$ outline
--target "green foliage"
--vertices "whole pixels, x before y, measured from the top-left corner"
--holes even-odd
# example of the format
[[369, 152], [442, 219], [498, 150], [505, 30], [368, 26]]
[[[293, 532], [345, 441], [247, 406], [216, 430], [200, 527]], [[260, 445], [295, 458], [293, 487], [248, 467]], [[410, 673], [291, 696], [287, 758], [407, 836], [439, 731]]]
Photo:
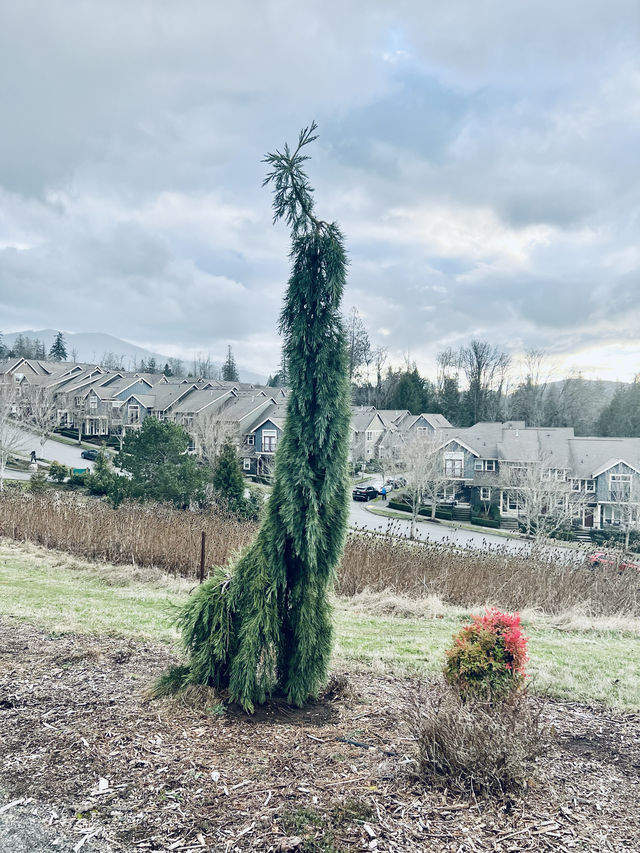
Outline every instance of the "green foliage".
[[201, 502], [204, 498], [204, 487], [207, 475], [205, 470], [193, 456], [187, 453], [190, 439], [183, 426], [167, 421], [161, 421], [152, 417], [146, 417], [140, 430], [128, 433], [124, 441], [122, 451], [115, 456], [114, 465], [131, 476], [117, 476], [113, 478], [109, 493], [116, 504], [125, 496], [135, 500], [168, 501], [179, 507], [186, 507], [193, 501]]
[[394, 389], [389, 402], [389, 408], [398, 410], [407, 409], [413, 414], [417, 414], [434, 411], [437, 406], [433, 387], [429, 381], [421, 376], [414, 365], [411, 369], [397, 375]]
[[48, 473], [49, 479], [59, 484], [63, 483], [67, 476], [68, 472], [68, 467], [55, 460], [51, 462]]
[[597, 435], [608, 436], [623, 436], [636, 437], [640, 436], [640, 375], [629, 385], [623, 385], [617, 388], [611, 401], [602, 411], [597, 423]]
[[215, 464], [212, 480], [212, 485], [217, 494], [225, 499], [230, 506], [239, 506], [244, 499], [245, 481], [236, 450], [232, 442], [228, 439], [223, 445]]
[[475, 525], [489, 528], [498, 529], [500, 528], [500, 520], [498, 519], [489, 518], [485, 516], [479, 516], [471, 515], [471, 523]]
[[87, 472], [77, 473], [72, 473], [68, 478], [66, 484], [67, 488], [74, 490], [84, 488], [86, 487], [87, 479], [90, 476], [88, 470]]
[[230, 698], [250, 711], [276, 689], [284, 693], [290, 703], [300, 705], [318, 692], [327, 674], [332, 646], [333, 628], [328, 593], [344, 544], [348, 512], [348, 436], [350, 415], [344, 332], [340, 311], [347, 261], [339, 226], [320, 221], [314, 216], [312, 192], [302, 165], [307, 158], [302, 149], [314, 139], [314, 125], [301, 132], [297, 149], [267, 155], [266, 161], [272, 169], [265, 182], [274, 184], [274, 220], [284, 218], [292, 230], [292, 269], [279, 322], [291, 389], [285, 426], [277, 449], [273, 487], [261, 527], [253, 544], [236, 560], [227, 573], [219, 569], [194, 595], [179, 617], [184, 645], [189, 654], [189, 681], [228, 689]]
[[473, 616], [470, 624], [464, 626], [454, 637], [454, 646], [446, 651], [447, 660], [444, 672], [447, 681], [458, 688], [462, 695], [495, 699], [513, 694], [523, 686], [525, 677], [524, 666], [527, 659], [527, 639], [522, 633], [519, 614], [502, 613], [495, 609], [488, 609], [483, 616]]
[[94, 495], [109, 495], [113, 489], [115, 476], [110, 459], [102, 448], [99, 452], [94, 463], [93, 471], [86, 477], [86, 485], [90, 493]]
[[227, 357], [222, 367], [222, 379], [225, 381], [235, 382], [239, 381], [239, 377], [234, 356], [230, 345], [229, 344]]
[[[398, 510], [406, 512], [412, 512], [411, 504], [402, 501], [403, 494], [399, 494], [393, 499], [388, 501], [387, 507], [390, 509]], [[435, 518], [442, 520], [452, 520], [452, 510], [448, 508], [436, 508]], [[431, 517], [431, 506], [419, 508], [418, 515], [426, 517]]]
[[59, 330], [49, 352], [49, 359], [52, 361], [66, 361], [67, 357], [67, 354], [64, 337], [62, 333]]
[[29, 490], [34, 493], [39, 494], [47, 490], [48, 486], [46, 473], [40, 471], [36, 471], [31, 476], [29, 482]]
[[212, 479], [212, 483], [217, 503], [226, 508], [234, 515], [242, 519], [255, 520], [259, 517], [260, 507], [258, 498], [253, 491], [246, 497], [247, 485], [235, 447], [231, 441], [227, 440], [223, 445], [215, 465]]

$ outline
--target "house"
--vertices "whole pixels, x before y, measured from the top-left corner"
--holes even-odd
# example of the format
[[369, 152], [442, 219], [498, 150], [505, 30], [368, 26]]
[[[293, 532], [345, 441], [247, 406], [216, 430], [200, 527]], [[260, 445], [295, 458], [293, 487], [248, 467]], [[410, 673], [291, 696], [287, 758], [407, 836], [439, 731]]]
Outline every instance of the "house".
[[480, 423], [465, 429], [447, 428], [439, 432], [445, 469], [450, 481], [444, 497], [455, 500], [462, 506], [481, 502], [497, 506], [504, 518], [517, 520], [522, 511], [518, 503], [518, 488], [513, 485], [515, 473], [538, 468], [545, 479], [560, 481], [565, 484], [566, 497], [575, 492], [577, 510], [575, 525], [587, 529], [634, 523], [640, 516], [640, 438], [575, 437], [573, 428], [529, 428], [522, 422]]
[[246, 474], [267, 477], [271, 477], [276, 450], [283, 430], [286, 417], [286, 406], [276, 404], [270, 408], [269, 415], [256, 424], [245, 436], [241, 454], [243, 469]]

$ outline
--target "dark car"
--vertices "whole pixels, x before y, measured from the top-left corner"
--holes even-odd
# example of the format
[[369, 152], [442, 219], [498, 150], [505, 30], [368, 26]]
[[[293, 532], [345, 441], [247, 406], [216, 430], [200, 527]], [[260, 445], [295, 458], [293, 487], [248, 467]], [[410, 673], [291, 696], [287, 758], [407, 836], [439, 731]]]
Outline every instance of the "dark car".
[[379, 493], [375, 487], [371, 486], [358, 486], [352, 491], [353, 500], [358, 501], [368, 501], [378, 497]]
[[99, 451], [95, 449], [90, 449], [88, 450], [83, 450], [81, 453], [81, 457], [85, 459], [93, 461], [97, 458]]

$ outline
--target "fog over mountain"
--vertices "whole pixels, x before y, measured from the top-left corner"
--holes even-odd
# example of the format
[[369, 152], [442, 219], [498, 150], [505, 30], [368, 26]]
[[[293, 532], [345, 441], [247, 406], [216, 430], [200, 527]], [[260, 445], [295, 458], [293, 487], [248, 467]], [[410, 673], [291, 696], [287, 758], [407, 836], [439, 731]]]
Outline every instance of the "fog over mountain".
[[[123, 356], [122, 369], [132, 370], [137, 369], [143, 360], [147, 364], [150, 358], [155, 358], [158, 371], [162, 369], [170, 356], [141, 347], [109, 334], [96, 332], [79, 333], [63, 332], [69, 361], [72, 360], [72, 354], [75, 350], [77, 361], [89, 363], [101, 363], [108, 355]], [[11, 347], [18, 335], [43, 341], [48, 352], [57, 334], [57, 330], [41, 329], [2, 334], [2, 341], [6, 346]], [[241, 381], [265, 384], [267, 377], [246, 369], [239, 363], [238, 368]], [[192, 360], [183, 359], [184, 369], [188, 372], [193, 369]], [[212, 366], [220, 368], [222, 362], [213, 362]], [[207, 353], [201, 354], [206, 357]]]

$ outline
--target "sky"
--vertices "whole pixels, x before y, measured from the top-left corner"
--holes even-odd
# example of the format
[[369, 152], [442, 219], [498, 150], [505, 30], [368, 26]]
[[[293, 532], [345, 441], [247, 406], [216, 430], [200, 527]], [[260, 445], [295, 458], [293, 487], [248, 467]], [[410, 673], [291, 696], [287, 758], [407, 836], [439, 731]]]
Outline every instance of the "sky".
[[351, 262], [344, 311], [356, 306], [375, 344], [386, 346], [391, 364], [414, 361], [425, 374], [434, 374], [437, 351], [486, 339], [518, 359], [526, 349], [543, 349], [559, 374], [578, 367], [587, 375], [629, 381], [640, 368], [640, 8], [638, 0], [449, 0], [351, 0], [241, 2], [145, 0], [0, 0], [0, 330], [45, 329], [106, 332], [167, 355], [189, 358], [200, 351], [222, 361], [229, 343], [239, 365], [265, 375], [277, 369], [280, 350], [276, 324], [288, 275], [288, 236], [284, 224], [273, 226], [270, 191], [262, 187], [264, 154], [296, 139], [300, 128], [316, 120], [319, 134], [308, 167], [319, 217], [341, 223]]

